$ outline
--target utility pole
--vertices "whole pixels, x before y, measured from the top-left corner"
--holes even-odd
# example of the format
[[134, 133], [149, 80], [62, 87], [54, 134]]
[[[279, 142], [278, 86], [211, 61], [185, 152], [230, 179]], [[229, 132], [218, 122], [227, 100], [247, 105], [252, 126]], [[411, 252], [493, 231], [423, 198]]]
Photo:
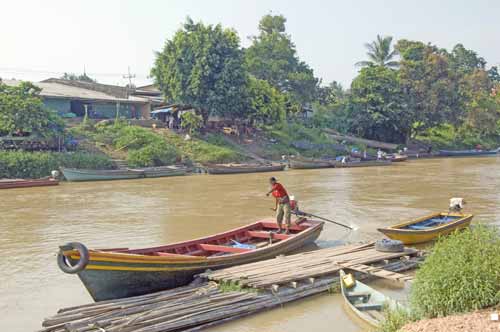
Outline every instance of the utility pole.
[[130, 71], [130, 66], [128, 66], [128, 74], [123, 76], [123, 78], [128, 79], [129, 81], [129, 89], [132, 89], [132, 78], [135, 78], [136, 77], [135, 73], [133, 76]]

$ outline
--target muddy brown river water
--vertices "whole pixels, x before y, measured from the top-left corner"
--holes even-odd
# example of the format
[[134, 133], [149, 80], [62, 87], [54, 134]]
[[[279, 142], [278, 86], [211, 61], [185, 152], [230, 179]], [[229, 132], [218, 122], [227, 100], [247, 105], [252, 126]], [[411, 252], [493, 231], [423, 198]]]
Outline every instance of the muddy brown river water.
[[[58, 308], [86, 303], [92, 301], [77, 277], [62, 273], [57, 266], [55, 256], [59, 245], [72, 240], [80, 241], [91, 247], [136, 247], [156, 245], [198, 237], [234, 228], [272, 214], [273, 201], [265, 196], [269, 173], [215, 176], [204, 175], [185, 177], [85, 183], [64, 183], [55, 187], [0, 190], [0, 331], [19, 332], [39, 330], [43, 318], [55, 313]], [[317, 243], [321, 247], [335, 246], [345, 241], [371, 240], [381, 237], [376, 228], [432, 212], [447, 209], [448, 199], [454, 196], [465, 197], [467, 201], [466, 211], [475, 214], [474, 222], [500, 223], [500, 157], [485, 157], [481, 158], [437, 159], [411, 161], [388, 167], [351, 169], [293, 170], [274, 174], [300, 202], [300, 209], [346, 223], [353, 222], [361, 228], [352, 234], [335, 225], [327, 224]], [[257, 332], [264, 331], [336, 331], [355, 332], [367, 330], [343, 306], [340, 295], [317, 296], [211, 329], [219, 331]], [[375, 287], [400, 300], [405, 300], [407, 291], [388, 283], [376, 282]]]

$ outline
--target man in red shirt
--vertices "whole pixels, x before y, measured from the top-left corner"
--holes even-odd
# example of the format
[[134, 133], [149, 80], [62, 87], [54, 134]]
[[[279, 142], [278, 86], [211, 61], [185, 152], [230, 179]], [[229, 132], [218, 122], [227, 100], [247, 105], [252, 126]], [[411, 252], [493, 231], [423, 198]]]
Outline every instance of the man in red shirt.
[[277, 222], [279, 228], [278, 233], [282, 233], [282, 227], [283, 217], [285, 217], [286, 225], [286, 234], [289, 234], [289, 229], [291, 225], [291, 215], [290, 200], [287, 192], [281, 184], [277, 182], [276, 178], [272, 177], [270, 179], [271, 189], [266, 195], [268, 196], [272, 193], [276, 200], [276, 207], [275, 207]]

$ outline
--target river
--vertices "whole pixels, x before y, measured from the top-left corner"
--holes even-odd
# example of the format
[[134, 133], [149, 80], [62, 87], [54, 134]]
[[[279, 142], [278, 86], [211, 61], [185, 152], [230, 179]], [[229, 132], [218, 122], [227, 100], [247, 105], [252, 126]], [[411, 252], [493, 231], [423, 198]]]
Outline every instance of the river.
[[[62, 273], [58, 268], [55, 259], [58, 245], [74, 240], [85, 243], [90, 247], [133, 247], [150, 246], [199, 237], [237, 227], [272, 214], [273, 201], [264, 194], [268, 188], [268, 173], [219, 176], [199, 175], [188, 177], [85, 183], [64, 183], [55, 187], [4, 190], [0, 192], [0, 319], [0, 331], [19, 332], [39, 330], [43, 318], [55, 313], [58, 308], [86, 303], [92, 300], [77, 277]], [[466, 211], [475, 214], [474, 222], [498, 222], [500, 218], [500, 157], [436, 159], [412, 161], [387, 167], [348, 169], [295, 170], [274, 174], [299, 201], [302, 210], [346, 223], [354, 223], [361, 228], [352, 234], [333, 224], [327, 224], [317, 243], [321, 247], [333, 246], [343, 242], [372, 240], [381, 237], [376, 228], [448, 208], [449, 197], [466, 197]], [[262, 330], [300, 332], [305, 328], [316, 331], [365, 331], [364, 327], [344, 309], [339, 294], [317, 296], [227, 324], [213, 329], [219, 331], [257, 332]], [[376, 282], [378, 288], [401, 300], [405, 299], [407, 291], [383, 282]]]

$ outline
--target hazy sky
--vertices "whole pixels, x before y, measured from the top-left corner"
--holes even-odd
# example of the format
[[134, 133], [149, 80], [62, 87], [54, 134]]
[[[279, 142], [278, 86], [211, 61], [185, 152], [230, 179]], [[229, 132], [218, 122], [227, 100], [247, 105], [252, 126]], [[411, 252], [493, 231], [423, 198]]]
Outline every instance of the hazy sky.
[[0, 9], [0, 77], [39, 80], [50, 77], [61, 76], [63, 72], [82, 72], [85, 65], [87, 73], [102, 82], [123, 84], [128, 65], [136, 76], [134, 82], [138, 85], [149, 83], [148, 77], [154, 58], [154, 51], [162, 48], [164, 41], [172, 36], [188, 15], [195, 20], [235, 28], [239, 33], [243, 46], [249, 46], [248, 36], [257, 34], [258, 19], [270, 12], [282, 14], [287, 18], [287, 29], [296, 45], [300, 58], [308, 63], [314, 70], [315, 74], [325, 82], [336, 80], [347, 86], [358, 71], [354, 63], [365, 58], [364, 43], [372, 40], [379, 34], [434, 43], [441, 47], [450, 48], [457, 43], [463, 43], [466, 48], [474, 49], [492, 65], [500, 64], [500, 0], [400, 0], [394, 1], [372, 0], [358, 1], [284, 0], [234, 1], [226, 0], [125, 0], [46, 0], [34, 1], [3, 1]]

